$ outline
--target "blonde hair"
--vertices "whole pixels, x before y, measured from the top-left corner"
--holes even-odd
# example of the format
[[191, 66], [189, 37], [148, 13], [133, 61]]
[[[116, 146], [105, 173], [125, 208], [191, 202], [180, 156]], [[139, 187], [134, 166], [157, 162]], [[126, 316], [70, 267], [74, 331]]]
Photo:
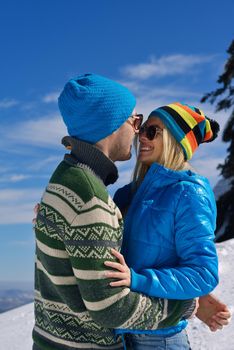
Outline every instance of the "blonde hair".
[[[163, 139], [163, 151], [160, 158], [157, 162], [167, 168], [177, 171], [191, 169], [190, 165], [185, 159], [183, 150], [181, 146], [172, 135], [166, 127], [164, 127], [162, 135]], [[133, 174], [133, 192], [137, 189], [143, 180], [150, 166], [137, 161]], [[139, 145], [137, 136], [134, 142], [135, 144], [136, 153], [138, 153], [138, 147]]]

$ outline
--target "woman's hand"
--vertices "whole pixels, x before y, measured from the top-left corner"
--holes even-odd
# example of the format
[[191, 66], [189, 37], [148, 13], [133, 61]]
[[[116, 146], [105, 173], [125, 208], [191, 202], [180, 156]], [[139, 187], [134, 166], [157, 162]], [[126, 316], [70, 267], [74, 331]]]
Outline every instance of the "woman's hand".
[[105, 265], [114, 269], [118, 271], [119, 272], [111, 271], [107, 271], [104, 275], [108, 278], [115, 278], [119, 280], [120, 281], [112, 282], [109, 284], [113, 287], [125, 286], [130, 287], [131, 281], [131, 274], [130, 270], [127, 265], [123, 256], [123, 255], [116, 250], [115, 249], [111, 249], [111, 253], [119, 260], [119, 263], [110, 261], [105, 261], [104, 263]]
[[35, 226], [36, 222], [37, 214], [38, 214], [40, 208], [40, 204], [38, 203], [37, 203], [34, 208], [34, 213], [36, 216], [36, 218], [35, 216], [32, 220], [32, 222]]

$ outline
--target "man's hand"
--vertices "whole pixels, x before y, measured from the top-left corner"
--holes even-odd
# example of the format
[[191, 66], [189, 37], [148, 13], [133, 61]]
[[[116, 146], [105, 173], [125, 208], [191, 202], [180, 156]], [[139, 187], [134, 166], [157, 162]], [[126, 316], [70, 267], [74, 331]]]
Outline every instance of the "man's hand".
[[199, 306], [196, 315], [199, 319], [205, 323], [209, 327], [212, 332], [216, 331], [219, 329], [221, 329], [230, 322], [231, 314], [226, 305], [220, 301], [214, 295], [210, 294], [207, 295], [199, 298]]

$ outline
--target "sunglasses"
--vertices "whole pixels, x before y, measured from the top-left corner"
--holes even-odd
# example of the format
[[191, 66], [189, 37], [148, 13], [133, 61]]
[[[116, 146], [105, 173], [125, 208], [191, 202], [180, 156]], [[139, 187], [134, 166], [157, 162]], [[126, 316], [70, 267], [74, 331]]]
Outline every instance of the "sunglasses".
[[148, 126], [145, 124], [144, 124], [140, 127], [139, 134], [140, 135], [145, 134], [148, 139], [152, 141], [157, 135], [162, 134], [163, 130], [157, 126], [156, 125], [152, 125]]
[[143, 114], [137, 114], [130, 116], [132, 120], [132, 123], [128, 118], [127, 123], [128, 123], [133, 127], [135, 131], [139, 131], [143, 120]]

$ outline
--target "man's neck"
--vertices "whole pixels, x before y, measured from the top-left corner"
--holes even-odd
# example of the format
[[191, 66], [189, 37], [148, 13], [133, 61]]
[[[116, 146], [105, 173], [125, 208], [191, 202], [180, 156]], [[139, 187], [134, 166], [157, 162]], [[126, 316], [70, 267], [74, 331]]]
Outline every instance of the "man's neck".
[[88, 167], [103, 181], [106, 186], [115, 182], [118, 178], [118, 172], [117, 168], [110, 158], [106, 155], [100, 147], [96, 147], [96, 145], [92, 145], [83, 141], [74, 138], [69, 136], [67, 136], [62, 139], [62, 143], [71, 150], [71, 153], [65, 155], [65, 160], [73, 165], [84, 164]]
[[100, 150], [104, 155], [112, 161], [113, 161], [110, 156], [109, 143], [104, 140], [103, 141], [96, 143], [94, 146]]

